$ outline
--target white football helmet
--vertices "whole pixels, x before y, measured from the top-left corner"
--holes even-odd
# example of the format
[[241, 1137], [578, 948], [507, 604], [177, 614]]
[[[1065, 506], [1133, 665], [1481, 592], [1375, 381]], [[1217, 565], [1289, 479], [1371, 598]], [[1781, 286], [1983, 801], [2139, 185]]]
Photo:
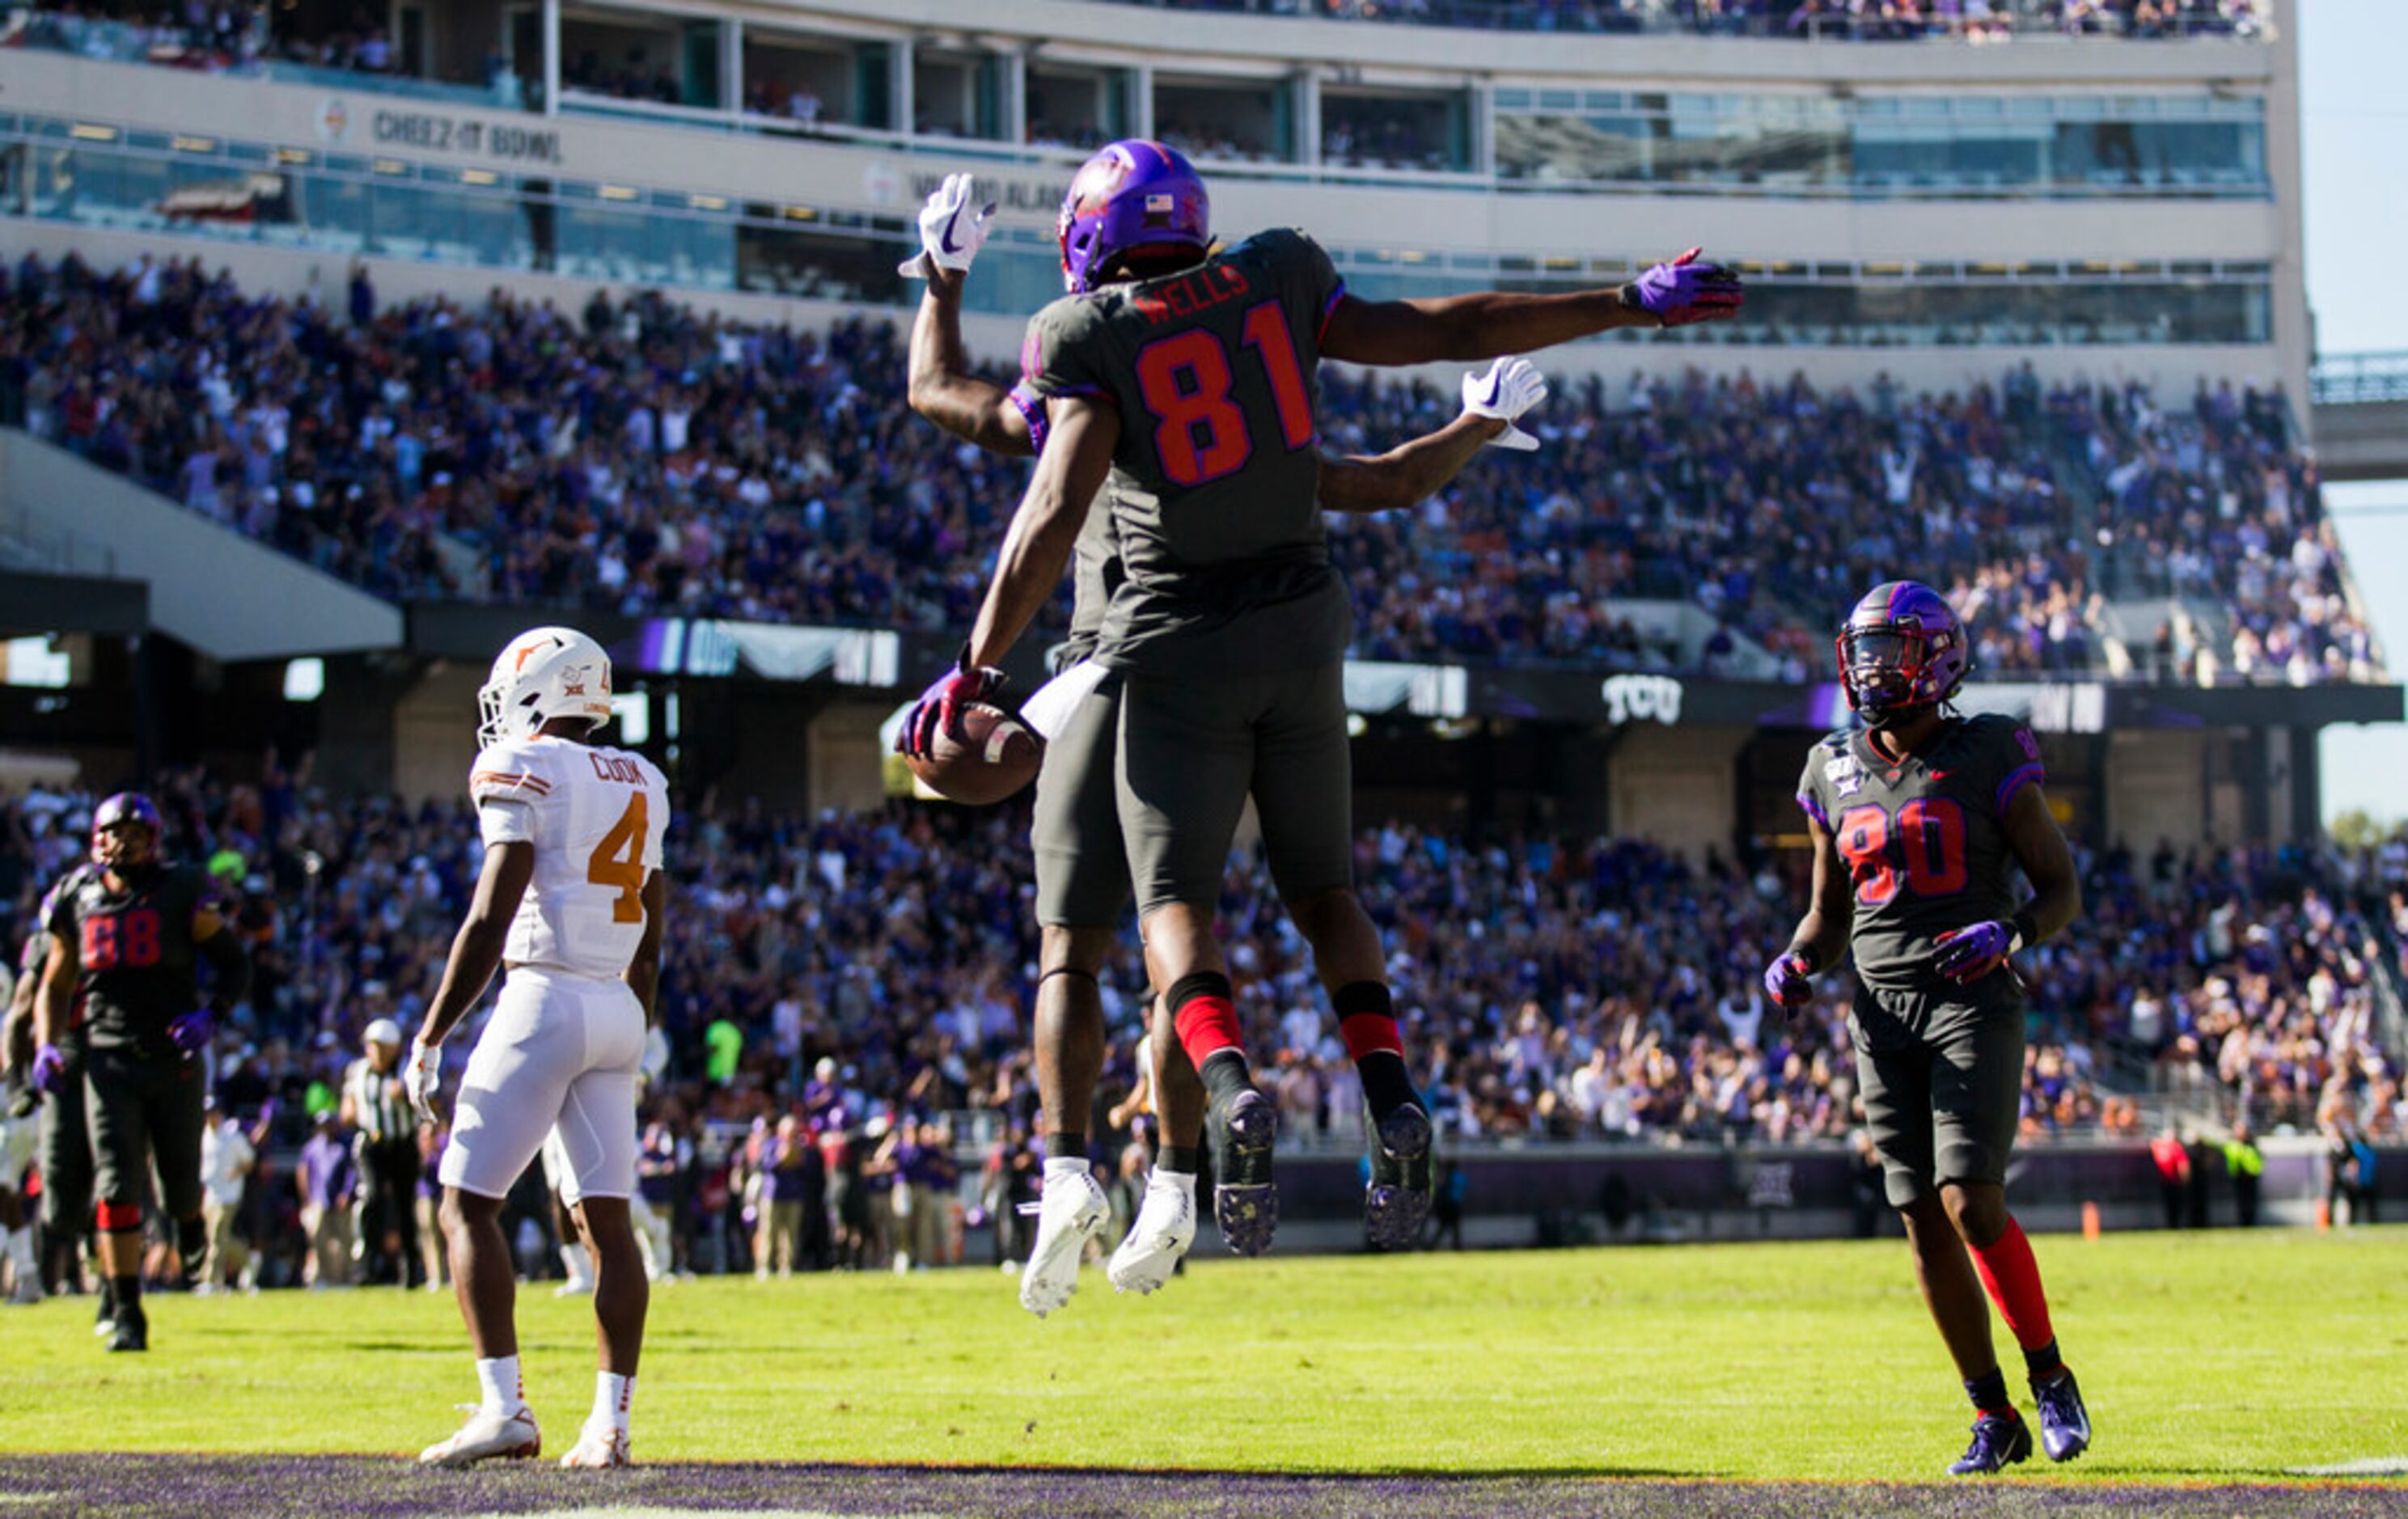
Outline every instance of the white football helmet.
[[596, 728], [611, 718], [611, 671], [608, 654], [596, 641], [576, 629], [545, 625], [519, 635], [499, 653], [479, 695], [480, 717], [478, 737], [481, 746], [533, 736], [545, 723], [557, 719], [582, 719]]

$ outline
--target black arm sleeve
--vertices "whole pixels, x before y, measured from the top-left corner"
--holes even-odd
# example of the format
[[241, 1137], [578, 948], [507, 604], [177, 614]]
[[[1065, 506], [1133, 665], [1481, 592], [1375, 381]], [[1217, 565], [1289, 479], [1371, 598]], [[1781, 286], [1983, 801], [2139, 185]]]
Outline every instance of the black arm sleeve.
[[218, 933], [200, 942], [196, 948], [210, 964], [214, 976], [211, 991], [212, 1000], [229, 1006], [241, 1002], [248, 994], [251, 980], [251, 959], [230, 928], [222, 928]]

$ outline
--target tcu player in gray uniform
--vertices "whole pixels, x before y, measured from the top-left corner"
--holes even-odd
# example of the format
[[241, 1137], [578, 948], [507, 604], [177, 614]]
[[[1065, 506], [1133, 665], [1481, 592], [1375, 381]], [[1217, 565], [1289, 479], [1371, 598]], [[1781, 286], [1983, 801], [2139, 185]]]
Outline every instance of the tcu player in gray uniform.
[[[1956, 717], [1948, 705], [1971, 669], [1970, 642], [1952, 607], [1936, 591], [1914, 581], [1880, 585], [1856, 606], [1838, 640], [1842, 684], [1865, 726], [1832, 733], [1812, 751], [1798, 790], [1814, 848], [1814, 900], [1788, 947], [1764, 972], [1769, 997], [1787, 1010], [1812, 1000], [1808, 979], [1852, 952], [1858, 986], [1849, 1022], [1870, 1134], [1884, 1164], [1888, 1198], [1904, 1219], [1923, 1294], [1978, 1413], [1971, 1447], [1949, 1469], [1960, 1475], [1995, 1471], [2028, 1456], [2033, 1440], [2010, 1397], [1992, 1344], [1985, 1290], [2023, 1349], [2050, 1459], [2071, 1460], [2090, 1443], [2090, 1424], [2076, 1383], [2059, 1354], [2030, 1244], [2003, 1203], [2005, 1170], [2018, 1119], [2025, 1041], [2025, 997], [2010, 956], [2061, 930], [2080, 910], [2080, 884], [2068, 847], [2044, 799], [2040, 748], [2024, 725], [2002, 716]], [[2033, 885], [2030, 901], [2020, 901], [2017, 870]]]
[[[1040, 1316], [1064, 1304], [1074, 1288], [1080, 1255], [1108, 1211], [1088, 1164], [1089, 1117], [1105, 1054], [1106, 1039], [1097, 978], [1130, 900], [1130, 884], [1113, 779], [1119, 724], [1118, 686], [1107, 683], [1076, 704], [1051, 740], [1038, 781], [1033, 832], [1041, 948], [1035, 1039], [1040, 1100], [1046, 1116], [1047, 1179], [1034, 1248], [1022, 1278], [1022, 1302]], [[1047, 405], [1024, 384], [1008, 390], [971, 372], [959, 330], [964, 279], [984, 238], [992, 210], [970, 208], [971, 177], [956, 174], [931, 193], [921, 216], [924, 248], [900, 272], [928, 280], [910, 345], [910, 400], [916, 410], [953, 434], [996, 453], [1024, 457], [1042, 451], [1047, 433]], [[1544, 381], [1526, 361], [1512, 358], [1467, 380], [1465, 412], [1447, 426], [1380, 456], [1325, 457], [1319, 488], [1322, 509], [1356, 514], [1412, 505], [1444, 485], [1488, 442], [1517, 450], [1537, 447], [1512, 421], [1545, 396]], [[1118, 1289], [1149, 1294], [1166, 1283], [1194, 1240], [1196, 1182], [1205, 1106], [1203, 1088], [1185, 1054], [1173, 1044], [1157, 1102], [1165, 1117], [1165, 1154], [1149, 1180], [1144, 1227], [1132, 1228], [1107, 1270]], [[1099, 494], [1086, 515], [1074, 549], [1072, 621], [1068, 639], [1053, 652], [1057, 674], [1092, 655], [1110, 598], [1124, 577], [1108, 502]]]
[[1010, 530], [960, 667], [923, 695], [923, 710], [949, 727], [1000, 680], [992, 667], [1050, 597], [1099, 489], [1108, 493], [1125, 574], [1107, 609], [1095, 657], [1120, 681], [1119, 810], [1151, 966], [1166, 990], [1157, 1018], [1156, 1069], [1176, 1040], [1207, 1085], [1219, 1226], [1231, 1248], [1249, 1255], [1268, 1248], [1277, 1223], [1270, 1166], [1277, 1114], [1252, 1081], [1213, 917], [1225, 859], [1248, 796], [1260, 811], [1268, 857], [1283, 899], [1309, 941], [1362, 1079], [1374, 1129], [1366, 1227], [1377, 1244], [1410, 1243], [1429, 1209], [1431, 1125], [1405, 1066], [1379, 939], [1352, 886], [1350, 766], [1340, 676], [1351, 615], [1321, 528], [1313, 377], [1322, 355], [1374, 364], [1495, 358], [1625, 325], [1658, 326], [1737, 314], [1738, 279], [1690, 253], [1625, 287], [1550, 295], [1489, 294], [1372, 304], [1348, 296], [1325, 253], [1300, 232], [1272, 231], [1214, 252], [1205, 188], [1184, 158], [1156, 142], [1111, 143], [1074, 177], [1058, 225], [1070, 295], [1037, 314], [1023, 351], [1024, 384], [1047, 403], [1051, 437]]
[[[206, 1073], [203, 1056], [220, 1019], [248, 994], [250, 959], [213, 905], [206, 873], [163, 857], [161, 816], [147, 796], [123, 792], [104, 800], [93, 814], [92, 860], [63, 880], [50, 899], [49, 953], [36, 1004], [35, 1085], [55, 1098], [82, 1101], [93, 1161], [93, 1216], [113, 1319], [110, 1351], [147, 1351], [148, 1319], [140, 1302], [144, 1202], [155, 1168], [162, 1211], [174, 1222], [179, 1254], [187, 1264], [202, 1259], [207, 1242], [200, 1163]], [[80, 1023], [84, 1074], [79, 1094], [66, 1088], [66, 1044]], [[206, 961], [213, 972], [208, 1008], [199, 1007], [198, 967]]]

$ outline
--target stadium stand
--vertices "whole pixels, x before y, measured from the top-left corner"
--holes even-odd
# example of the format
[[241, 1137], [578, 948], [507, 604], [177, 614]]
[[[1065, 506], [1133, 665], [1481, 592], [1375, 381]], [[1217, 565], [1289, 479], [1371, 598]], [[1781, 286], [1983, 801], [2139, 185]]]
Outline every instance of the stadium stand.
[[[1357, 867], [1440, 1113], [1462, 1137], [1770, 1141], [1840, 1138], [1852, 1125], [1843, 976], [1793, 1024], [1762, 1002], [1754, 971], [1789, 931], [1803, 882], [1713, 856], [1695, 866], [1640, 841], [1458, 838], [1391, 823], [1357, 838]], [[1015, 1127], [1035, 1114], [1025, 1029], [1036, 955], [1025, 812], [916, 806], [800, 818], [723, 799], [681, 816], [671, 837], [672, 901], [660, 1010], [671, 1045], [670, 1088], [692, 1111], [740, 1123], [801, 1102], [816, 1061], [838, 1063], [857, 1120], [920, 1121], [981, 1110]], [[2377, 978], [2397, 973], [2408, 910], [2408, 849], [2397, 840], [2373, 853], [2281, 851], [2084, 854], [2092, 912], [2024, 962], [2034, 1013], [2024, 1124], [2030, 1135], [2128, 1131], [2137, 1114], [2125, 1094], [2164, 1089], [2247, 1100], [2267, 1125], [2312, 1123], [2320, 1098], [2347, 1092], [2372, 1133], [2399, 1133], [2408, 1110], [2376, 1030]], [[177, 851], [216, 875], [259, 964], [252, 1007], [222, 1035], [220, 1075], [247, 1067], [246, 1088], [301, 1096], [378, 1016], [413, 1023], [430, 996], [476, 873], [475, 822], [465, 804], [334, 796], [310, 783], [307, 766], [241, 786], [182, 772], [157, 793]], [[1226, 888], [1242, 1010], [1303, 1142], [1354, 1143], [1356, 1092], [1307, 954], [1255, 857], [1240, 853]], [[0, 875], [12, 939], [24, 933], [40, 890], [83, 854], [93, 795], [37, 787], [0, 807]], [[1123, 1063], [1142, 1023], [1143, 982], [1132, 933], [1107, 975], [1107, 1009]], [[734, 1075], [706, 1084], [708, 1030], [724, 1022], [739, 1039]]]
[[1627, 34], [1682, 32], [1712, 36], [1805, 37], [1819, 40], [1899, 41], [1954, 37], [1979, 44], [2031, 35], [2103, 36], [2145, 39], [2185, 36], [2260, 35], [2267, 21], [2256, 0], [1125, 0], [1132, 4], [1328, 19], [1516, 30]]
[[[903, 407], [902, 341], [890, 322], [861, 319], [818, 333], [730, 325], [650, 294], [569, 311], [507, 294], [379, 307], [363, 271], [344, 310], [248, 294], [193, 258], [108, 270], [27, 257], [7, 272], [0, 304], [0, 417], [383, 596], [938, 630], [966, 625], [1021, 468], [953, 445]], [[2281, 392], [2206, 386], [2185, 407], [2128, 385], [2044, 384], [2025, 365], [1960, 393], [1913, 394], [1884, 377], [1859, 392], [1741, 374], [1566, 383], [1540, 426], [1548, 446], [1527, 462], [1483, 466], [1413, 513], [1338, 524], [1335, 552], [1353, 580], [1362, 656], [1472, 663], [1576, 659], [1625, 669], [1720, 669], [1744, 646], [1762, 647], [1793, 681], [1819, 662], [1829, 611], [1899, 563], [1926, 566], [1978, 631], [1980, 669], [2002, 678], [2077, 671], [2205, 684], [2379, 681], [2383, 669]], [[1430, 386], [1331, 377], [1324, 387], [1325, 435], [1340, 449], [1383, 448], [1453, 413]], [[1617, 602], [1692, 604], [1725, 631], [1684, 646], [1642, 638]]]

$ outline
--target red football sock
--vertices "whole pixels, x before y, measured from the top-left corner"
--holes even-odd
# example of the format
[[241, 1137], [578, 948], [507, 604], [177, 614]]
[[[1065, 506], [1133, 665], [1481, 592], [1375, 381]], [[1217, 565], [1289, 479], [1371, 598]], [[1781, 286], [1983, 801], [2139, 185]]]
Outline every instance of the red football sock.
[[2043, 1287], [2031, 1247], [2019, 1225], [2011, 1217], [2003, 1232], [1988, 1245], [1970, 1247], [1983, 1285], [2021, 1348], [2028, 1352], [2042, 1350], [2052, 1344], [2055, 1339]]
[[1343, 1017], [1340, 1022], [1340, 1033], [1350, 1059], [1358, 1065], [1370, 1055], [1383, 1053], [1401, 1056], [1402, 1047], [1398, 1019], [1387, 1013], [1358, 1012]]
[[1223, 1050], [1239, 1050], [1242, 1054], [1242, 1042], [1232, 998], [1225, 996], [1199, 995], [1190, 997], [1175, 1010], [1174, 1025], [1180, 1043], [1197, 1070], [1201, 1071], [1208, 1057]]

